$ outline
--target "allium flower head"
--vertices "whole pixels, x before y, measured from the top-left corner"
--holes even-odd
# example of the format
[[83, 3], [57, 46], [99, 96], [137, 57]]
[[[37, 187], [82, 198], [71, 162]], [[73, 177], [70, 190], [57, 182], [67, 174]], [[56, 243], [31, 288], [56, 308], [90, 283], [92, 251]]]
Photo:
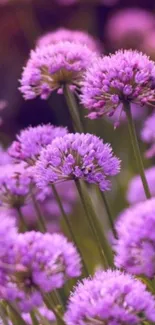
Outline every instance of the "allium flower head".
[[128, 272], [133, 274], [140, 275], [145, 275], [150, 278], [155, 276], [155, 234], [154, 230], [155, 224], [155, 200], [154, 198], [135, 205], [127, 209], [121, 214], [116, 223], [116, 228], [118, 236], [118, 239], [114, 246], [116, 254], [115, 259], [115, 265], [124, 269]]
[[33, 165], [36, 161], [40, 154], [41, 149], [45, 147], [49, 144], [57, 137], [63, 137], [68, 132], [66, 128], [62, 127], [54, 127], [53, 125], [47, 124], [49, 125], [41, 125], [34, 127], [29, 127], [21, 131], [19, 135], [17, 135], [17, 140], [13, 142], [11, 146], [8, 151], [11, 157], [15, 158], [18, 161], [22, 161], [22, 160], [26, 161], [29, 165]]
[[19, 234], [17, 239], [15, 248], [16, 256], [16, 265], [14, 274], [10, 278], [11, 283], [16, 287], [16, 298], [18, 301], [20, 308], [26, 313], [36, 306], [42, 305], [41, 292], [50, 292], [57, 288], [61, 288], [69, 278], [78, 277], [81, 273], [81, 266], [80, 257], [73, 244], [68, 242], [64, 236], [59, 234], [48, 234], [50, 233], [43, 234], [39, 232], [32, 231], [23, 234]]
[[146, 153], [146, 155], [149, 159], [150, 158], [155, 156], [155, 113], [152, 114], [152, 115], [147, 118], [144, 124], [144, 126], [141, 135], [143, 141], [147, 143], [151, 143], [151, 147], [149, 149]]
[[19, 164], [8, 164], [4, 166], [0, 166], [0, 200], [2, 204], [6, 204], [5, 203], [11, 207], [17, 207], [22, 206], [25, 202], [29, 193], [31, 184], [32, 178], [28, 170], [28, 169], [25, 168], [25, 164], [21, 163]]
[[65, 318], [67, 325], [85, 325], [89, 324], [93, 325], [98, 324], [116, 325], [120, 324], [127, 325], [137, 325], [151, 321], [155, 322], [155, 301], [153, 295], [147, 291], [145, 285], [138, 280], [127, 274], [125, 274], [119, 271], [114, 271], [108, 270], [107, 272], [101, 271], [95, 274], [93, 278], [86, 279], [77, 285], [74, 292], [71, 294]]
[[0, 212], [0, 286], [5, 286], [7, 279], [7, 274], [11, 272], [11, 268], [14, 262], [15, 254], [14, 256], [13, 247], [15, 240], [16, 242], [17, 232], [17, 228], [15, 224], [15, 219], [9, 216], [7, 212]]
[[128, 50], [121, 50], [113, 54], [94, 61], [87, 71], [84, 78], [81, 98], [82, 102], [89, 111], [89, 117], [93, 119], [100, 117], [105, 114], [112, 115], [118, 106], [123, 104], [124, 102], [135, 103], [142, 105], [147, 104], [152, 104], [155, 100], [155, 64], [145, 55], [136, 51]]
[[46, 34], [39, 38], [37, 42], [37, 46], [41, 47], [43, 46], [52, 45], [57, 43], [61, 41], [66, 41], [76, 44], [74, 43], [86, 45], [90, 50], [98, 52], [100, 49], [99, 42], [98, 42], [90, 35], [87, 32], [78, 30], [71, 30], [63, 28], [60, 28], [53, 32], [50, 32]]
[[145, 37], [147, 38], [152, 30], [154, 29], [155, 25], [154, 14], [146, 10], [134, 7], [132, 8], [122, 9], [114, 12], [109, 19], [105, 27], [105, 35], [110, 43], [113, 49], [123, 48], [134, 49], [140, 48], [143, 41]]
[[83, 74], [87, 68], [91, 63], [93, 59], [96, 55], [86, 46], [81, 44], [74, 44], [70, 42], [59, 42], [56, 44], [47, 46], [39, 47], [35, 50], [31, 51], [30, 58], [27, 63], [26, 67], [24, 69], [21, 80], [21, 85], [20, 89], [23, 94], [25, 99], [31, 99], [39, 96], [43, 99], [47, 99], [53, 90], [61, 90], [65, 84], [69, 85], [72, 89], [78, 85], [80, 87]]
[[50, 144], [47, 148], [42, 150], [40, 157], [36, 165], [35, 173], [37, 185], [42, 188], [47, 185], [73, 179], [82, 179], [90, 183], [95, 183], [99, 185], [102, 191], [109, 190], [110, 186], [110, 182], [108, 178], [115, 175], [119, 173], [120, 167], [120, 161], [113, 154], [111, 146], [108, 144], [104, 144], [103, 141], [96, 136], [89, 134], [81, 134], [77, 133], [75, 134], [67, 134], [62, 138], [58, 138], [53, 141], [51, 146]]
[[[144, 201], [146, 200], [146, 196], [144, 190], [141, 179], [139, 175], [138, 175], [134, 177], [133, 178], [129, 183], [127, 193], [127, 200], [130, 204], [134, 204], [140, 202], [140, 201]], [[151, 196], [155, 196], [155, 167], [151, 167], [145, 170], [145, 174], [149, 187], [151, 194]]]

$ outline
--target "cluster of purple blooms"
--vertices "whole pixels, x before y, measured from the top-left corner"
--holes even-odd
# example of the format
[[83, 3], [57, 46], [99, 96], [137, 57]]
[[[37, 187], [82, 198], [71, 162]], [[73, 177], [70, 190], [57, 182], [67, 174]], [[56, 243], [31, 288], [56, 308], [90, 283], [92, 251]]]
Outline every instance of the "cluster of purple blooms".
[[[37, 320], [42, 325], [42, 317], [54, 323], [55, 317], [68, 325], [130, 325], [134, 325], [155, 323], [155, 299], [142, 282], [133, 276], [136, 275], [150, 278], [150, 282], [155, 276], [155, 198], [146, 200], [144, 190], [139, 176], [134, 177], [129, 184], [127, 194], [127, 202], [133, 205], [121, 213], [115, 225], [116, 235], [113, 245], [115, 266], [123, 271], [106, 269], [97, 271], [93, 277], [88, 277], [77, 284], [69, 299], [65, 314], [59, 313], [60, 305], [55, 309], [49, 310], [45, 304], [51, 299], [59, 299], [60, 291], [70, 279], [77, 278], [82, 275], [83, 259], [79, 252], [80, 250], [61, 233], [39, 232], [37, 226], [37, 218], [38, 208], [47, 224], [52, 220], [60, 221], [60, 214], [65, 215], [71, 213], [73, 205], [76, 201], [75, 184], [82, 194], [82, 181], [91, 184], [95, 184], [103, 192], [111, 189], [111, 177], [120, 173], [120, 160], [114, 155], [111, 145], [105, 142], [97, 136], [89, 133], [70, 133], [65, 127], [56, 127], [50, 124], [30, 127], [20, 132], [7, 151], [0, 150], [0, 200], [1, 206], [0, 215], [1, 219], [0, 228], [0, 287], [1, 299], [18, 308], [23, 318], [29, 324], [33, 324], [29, 313], [38, 309]], [[132, 105], [132, 113], [134, 118], [136, 103], [138, 111], [142, 110], [140, 106], [153, 105], [155, 100], [155, 64], [145, 55], [136, 51], [128, 50], [121, 50], [112, 55], [100, 57], [98, 43], [90, 36], [81, 32], [69, 31], [64, 29], [45, 35], [38, 40], [36, 49], [32, 51], [22, 75], [20, 89], [25, 99], [32, 99], [39, 95], [42, 99], [47, 99], [54, 90], [61, 94], [65, 86], [68, 86], [70, 97], [74, 99], [74, 92], [88, 110], [90, 119], [95, 119], [106, 115], [111, 116], [116, 112], [121, 115], [125, 105]], [[153, 157], [155, 150], [154, 122], [155, 118], [153, 114], [145, 121], [142, 133], [142, 140], [152, 145], [146, 157]], [[154, 197], [155, 171], [155, 166], [145, 170], [146, 179], [149, 185], [151, 193]], [[16, 226], [14, 209], [22, 214], [28, 228], [27, 232], [21, 233], [21, 229]], [[96, 230], [93, 221], [93, 210], [83, 196], [82, 201], [86, 214], [90, 213], [89, 220], [94, 233]], [[70, 219], [65, 217], [66, 223], [71, 228]], [[59, 195], [57, 202], [55, 195], [56, 189]]]

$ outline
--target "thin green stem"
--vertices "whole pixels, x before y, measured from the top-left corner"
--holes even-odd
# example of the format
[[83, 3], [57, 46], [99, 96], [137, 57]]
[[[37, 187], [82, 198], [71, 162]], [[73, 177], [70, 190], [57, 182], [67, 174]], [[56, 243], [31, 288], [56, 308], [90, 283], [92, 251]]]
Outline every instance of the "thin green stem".
[[72, 230], [71, 224], [70, 224], [68, 216], [66, 214], [64, 209], [60, 198], [57, 190], [55, 186], [53, 185], [52, 184], [52, 189], [56, 200], [58, 204], [60, 211], [64, 220], [68, 230], [71, 236], [71, 238], [75, 245], [78, 250], [82, 260], [83, 266], [85, 273], [86, 276], [89, 276], [89, 273], [86, 265], [81, 251], [78, 245], [78, 243], [75, 236], [73, 231]]
[[78, 180], [75, 181], [77, 188], [77, 189], [83, 205], [87, 219], [93, 234], [94, 238], [95, 241], [99, 251], [103, 264], [105, 268], [108, 268], [108, 266], [113, 266], [113, 255], [110, 247], [108, 243], [106, 238], [102, 232], [102, 241], [97, 227], [98, 219], [95, 211], [90, 197], [88, 193], [88, 191], [84, 183], [82, 183]]
[[18, 207], [17, 210], [19, 218], [19, 223], [20, 223], [19, 227], [19, 231], [23, 233], [27, 231], [28, 230], [27, 225], [25, 221], [24, 216], [22, 212], [20, 207]]
[[45, 231], [46, 233], [46, 227], [44, 217], [43, 218], [42, 213], [39, 206], [34, 194], [33, 193], [31, 190], [31, 196], [33, 204], [37, 214], [38, 220], [38, 227], [40, 231], [44, 233]]
[[30, 313], [31, 318], [32, 322], [32, 325], [39, 325], [39, 322], [36, 316], [35, 311], [32, 310]]
[[147, 199], [151, 198], [151, 196], [149, 188], [145, 174], [144, 169], [144, 167], [142, 159], [141, 154], [137, 137], [134, 122], [132, 116], [130, 105], [127, 101], [125, 104], [124, 102], [124, 110], [125, 110], [128, 122], [128, 125], [130, 136], [133, 149], [137, 163], [137, 167], [138, 167], [144, 190], [145, 194]]
[[9, 310], [9, 317], [14, 325], [27, 325], [27, 324], [23, 318], [22, 318], [20, 314], [16, 309], [11, 303], [7, 302]]
[[66, 325], [65, 321], [63, 320], [63, 316], [62, 316], [57, 308], [58, 307], [55, 307], [52, 301], [52, 299], [49, 299], [48, 295], [47, 295], [45, 296], [44, 297], [44, 301], [46, 305], [49, 309], [53, 311], [53, 312], [56, 317], [59, 324]]
[[2, 303], [0, 303], [0, 316], [2, 320], [4, 325], [9, 325], [9, 321], [6, 309]]
[[117, 240], [117, 233], [115, 229], [113, 220], [111, 211], [109, 205], [108, 201], [105, 194], [101, 191], [100, 192], [101, 196], [103, 200], [104, 204], [107, 214], [110, 226], [112, 230], [114, 236]]
[[50, 321], [43, 316], [38, 310], [39, 309], [35, 309], [35, 313], [38, 317], [40, 322], [39, 324], [46, 325], [51, 325], [51, 321]]
[[79, 117], [78, 111], [79, 109], [77, 105], [76, 100], [73, 93], [72, 92], [67, 84], [65, 86], [64, 84], [63, 90], [66, 101], [69, 111], [70, 115], [71, 115], [74, 127], [77, 132], [81, 133], [83, 132], [83, 128]]

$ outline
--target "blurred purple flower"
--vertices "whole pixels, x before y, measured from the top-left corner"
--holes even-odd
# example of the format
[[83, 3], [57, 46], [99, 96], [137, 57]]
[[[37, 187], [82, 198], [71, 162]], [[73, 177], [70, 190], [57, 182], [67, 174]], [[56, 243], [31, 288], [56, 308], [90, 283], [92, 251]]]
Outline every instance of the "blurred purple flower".
[[11, 157], [15, 158], [15, 160], [20, 161], [25, 160], [29, 165], [33, 165], [36, 161], [40, 154], [41, 149], [46, 147], [47, 145], [52, 143], [52, 141], [57, 137], [61, 137], [68, 133], [67, 128], [63, 127], [56, 127], [52, 125], [48, 124], [46, 125], [39, 125], [35, 127], [29, 127], [21, 131], [19, 135], [16, 136], [17, 141], [14, 141], [8, 151]]
[[14, 251], [13, 246], [17, 236], [17, 228], [15, 224], [15, 219], [10, 216], [8, 211], [0, 211], [0, 283], [1, 289], [0, 287], [1, 297], [2, 300], [2, 293], [4, 296], [3, 298], [5, 298], [5, 294], [6, 289], [5, 286], [7, 281], [8, 273], [9, 275], [11, 271], [12, 272], [15, 255], [14, 256]]
[[53, 141], [51, 145], [47, 146], [47, 148], [42, 150], [39, 160], [37, 161], [35, 170], [36, 180], [38, 187], [43, 188], [48, 185], [69, 180], [82, 179], [90, 183], [94, 183], [100, 186], [101, 191], [110, 190], [110, 182], [108, 178], [115, 175], [119, 173], [120, 169], [120, 163], [119, 159], [114, 156], [112, 150], [111, 146], [108, 144], [104, 144], [103, 141], [96, 136], [89, 134], [81, 134], [77, 133], [75, 134], [67, 134], [62, 138], [58, 138]]
[[12, 159], [9, 155], [7, 151], [8, 150], [5, 150], [0, 144], [0, 166], [2, 166], [8, 164], [12, 162]]
[[140, 105], [149, 104], [153, 104], [155, 100], [155, 64], [145, 55], [136, 51], [128, 50], [121, 50], [112, 55], [103, 57], [102, 59], [94, 60], [93, 64], [88, 68], [83, 81], [81, 100], [84, 105], [89, 111], [88, 117], [92, 119], [98, 118], [105, 114], [112, 115], [119, 106], [126, 102], [134, 103]]
[[6, 204], [10, 207], [14, 207], [15, 208], [20, 207], [24, 205], [29, 194], [32, 178], [29, 172], [24, 163], [19, 163], [21, 164], [8, 164], [4, 166], [0, 166], [0, 201], [2, 205]]
[[73, 89], [81, 85], [82, 78], [84, 73], [87, 68], [91, 63], [96, 54], [90, 50], [87, 46], [80, 44], [75, 44], [68, 42], [59, 42], [56, 44], [47, 46], [39, 47], [35, 50], [31, 51], [30, 58], [27, 63], [26, 67], [24, 69], [21, 80], [21, 85], [20, 89], [25, 99], [32, 99], [39, 96], [43, 99], [47, 99], [50, 95], [52, 91], [57, 90], [62, 90], [63, 85], [67, 84]]
[[137, 8], [126, 8], [128, 9], [123, 9], [115, 12], [109, 19], [105, 28], [105, 36], [107, 37], [107, 41], [111, 44], [112, 48], [117, 49], [121, 48], [136, 49], [140, 49], [144, 38], [148, 36], [150, 32], [155, 26], [155, 15], [150, 12], [143, 9]]
[[[129, 182], [128, 189], [126, 197], [127, 197], [127, 201], [131, 204], [138, 203], [136, 202], [144, 201], [146, 200], [146, 196], [144, 190], [141, 179], [139, 175], [136, 176]], [[145, 175], [150, 188], [151, 196], [155, 196], [155, 167], [150, 167], [150, 168], [145, 170]]]
[[146, 34], [146, 35], [142, 44], [141, 47], [144, 53], [147, 53], [151, 58], [151, 59], [155, 61], [155, 31], [154, 29], [150, 31]]
[[118, 240], [114, 247], [116, 255], [115, 258], [115, 264], [117, 267], [125, 269], [128, 272], [137, 275], [144, 275], [151, 278], [155, 276], [155, 234], [154, 230], [155, 226], [155, 198], [148, 200], [144, 201], [146, 202], [139, 203], [129, 208], [122, 212], [118, 219], [116, 223], [116, 228], [118, 236]]
[[39, 47], [56, 44], [56, 43], [61, 42], [67, 41], [73, 43], [85, 45], [91, 50], [93, 51], [100, 52], [101, 50], [101, 44], [92, 36], [86, 32], [85, 31], [77, 30], [73, 30], [62, 28], [60, 28], [54, 31], [50, 32], [49, 32], [46, 34], [45, 34], [38, 39], [36, 45]]
[[[116, 126], [127, 122], [126, 114], [125, 113], [122, 107], [122, 105], [120, 105], [117, 109], [112, 116], [106, 118], [110, 121], [116, 125]], [[144, 119], [146, 116], [148, 110], [146, 106], [140, 106], [136, 104], [131, 104], [131, 110], [133, 118], [136, 121]]]
[[141, 133], [141, 137], [143, 141], [147, 143], [151, 143], [151, 147], [147, 150], [146, 155], [147, 158], [151, 158], [155, 156], [155, 113], [152, 114], [152, 115], [148, 117], [144, 123], [144, 126]]
[[[38, 308], [38, 311], [40, 315], [44, 318], [45, 318], [45, 323], [47, 319], [49, 322], [50, 320], [50, 324], [56, 321], [54, 313], [45, 306], [43, 304], [43, 306]], [[33, 325], [32, 320], [30, 313], [22, 313], [22, 316], [25, 321], [30, 325]], [[42, 319], [40, 318], [38, 314], [36, 314], [37, 318], [38, 321], [40, 325], [44, 325], [42, 323]]]
[[20, 309], [24, 312], [28, 312], [37, 307], [42, 306], [42, 292], [45, 293], [50, 292], [57, 288], [61, 288], [69, 278], [78, 277], [81, 273], [81, 266], [80, 257], [72, 243], [69, 243], [64, 236], [56, 233], [52, 235], [48, 233], [44, 234], [38, 232], [33, 231], [18, 235], [15, 245], [16, 263], [14, 272], [8, 281], [10, 282], [10, 290], [14, 291], [14, 295]]
[[144, 322], [155, 322], [155, 301], [153, 295], [146, 290], [146, 286], [130, 275], [117, 271], [107, 270], [109, 271], [98, 271], [93, 278], [85, 279], [75, 287], [74, 291], [70, 297], [65, 318], [67, 325], [83, 325], [92, 324], [90, 325], [101, 324], [116, 325], [120, 324], [127, 325], [131, 324], [134, 325], [138, 325]]

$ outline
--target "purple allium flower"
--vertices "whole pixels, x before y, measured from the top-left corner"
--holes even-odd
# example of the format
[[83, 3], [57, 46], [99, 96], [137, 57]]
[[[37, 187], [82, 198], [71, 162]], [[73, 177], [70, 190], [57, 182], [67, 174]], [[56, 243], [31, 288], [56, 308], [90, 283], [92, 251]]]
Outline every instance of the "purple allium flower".
[[105, 35], [110, 43], [113, 49], [123, 48], [134, 49], [141, 48], [141, 44], [146, 36], [147, 38], [150, 32], [155, 26], [155, 18], [153, 13], [139, 8], [128, 8], [124, 9], [114, 12], [114, 13], [107, 22], [105, 29]]
[[17, 228], [15, 224], [15, 219], [9, 216], [9, 212], [5, 211], [0, 211], [0, 286], [4, 286], [4, 294], [5, 292], [5, 285], [7, 280], [7, 276], [12, 270], [12, 264], [13, 266], [15, 256], [13, 250], [13, 246], [17, 236]]
[[82, 102], [89, 111], [89, 118], [94, 119], [106, 114], [111, 116], [117, 108], [125, 102], [135, 103], [140, 105], [149, 104], [151, 105], [154, 100], [155, 102], [155, 64], [145, 55], [136, 51], [128, 50], [121, 50], [113, 54], [94, 61], [92, 65], [88, 68], [84, 78], [81, 98]]
[[[128, 202], [131, 204], [133, 204], [137, 203], [141, 201], [145, 201], [146, 199], [145, 193], [144, 190], [141, 179], [139, 175], [138, 175], [134, 177], [133, 178], [129, 183], [126, 197]], [[151, 196], [155, 196], [155, 167], [151, 167], [145, 170], [145, 174], [149, 187], [151, 194]]]
[[89, 134], [78, 134], [80, 133], [73, 134], [71, 133], [66, 135], [62, 138], [58, 138], [53, 141], [51, 145], [47, 146], [47, 148], [42, 150], [40, 157], [36, 165], [35, 172], [36, 180], [38, 187], [43, 188], [49, 184], [61, 182], [74, 179], [82, 179], [90, 183], [94, 183], [99, 185], [102, 191], [109, 190], [110, 186], [109, 176], [113, 176], [119, 173], [120, 169], [120, 163], [119, 159], [114, 156], [112, 150], [111, 146], [108, 144], [104, 144], [103, 141], [96, 136]]
[[61, 288], [69, 278], [78, 277], [81, 273], [81, 266], [80, 257], [76, 249], [72, 243], [68, 242], [64, 236], [56, 233], [52, 235], [48, 233], [43, 234], [39, 232], [32, 231], [23, 234], [19, 234], [17, 239], [15, 248], [16, 262], [15, 272], [11, 275], [10, 282], [12, 283], [13, 289], [11, 290], [16, 290], [16, 298], [20, 309], [24, 312], [28, 312], [33, 308], [42, 305], [42, 299], [41, 292], [46, 293], [51, 291], [57, 288]]
[[85, 45], [93, 51], [100, 52], [101, 49], [100, 48], [99, 42], [96, 40], [90, 35], [87, 32], [78, 30], [73, 30], [62, 28], [60, 28], [53, 32], [50, 32], [40, 37], [37, 42], [37, 46], [41, 47], [43, 46], [52, 45], [57, 43], [61, 41], [66, 41], [74, 43], [81, 44]]
[[18, 161], [25, 160], [29, 165], [33, 165], [36, 161], [40, 154], [41, 149], [45, 147], [49, 144], [57, 137], [63, 137], [68, 132], [66, 128], [64, 127], [55, 127], [52, 125], [49, 124], [45, 125], [39, 125], [35, 127], [29, 127], [21, 131], [19, 135], [17, 135], [17, 140], [13, 142], [11, 146], [8, 151], [11, 157], [15, 158]]
[[70, 297], [65, 319], [67, 325], [85, 325], [89, 324], [93, 325], [98, 324], [116, 325], [120, 324], [127, 325], [137, 325], [151, 321], [155, 322], [155, 301], [153, 295], [146, 290], [146, 286], [130, 275], [117, 271], [108, 270], [108, 271], [98, 271], [93, 278], [84, 279], [83, 282], [79, 283]]
[[147, 118], [144, 124], [143, 131], [142, 129], [141, 136], [143, 141], [147, 143], [151, 143], [151, 147], [150, 148], [146, 153], [146, 157], [150, 158], [155, 156], [155, 113], [152, 114], [152, 115]]
[[62, 90], [63, 85], [67, 84], [73, 88], [81, 85], [81, 81], [84, 73], [88, 66], [89, 66], [96, 55], [87, 46], [80, 44], [74, 44], [70, 42], [59, 42], [56, 44], [47, 46], [39, 47], [35, 50], [31, 52], [30, 57], [24, 70], [22, 75], [20, 91], [21, 91], [25, 99], [31, 99], [39, 96], [43, 99], [47, 99], [50, 95], [52, 91], [57, 90]]
[[145, 275], [150, 278], [155, 276], [155, 234], [154, 230], [155, 224], [155, 198], [148, 200], [144, 202], [139, 203], [127, 209], [120, 215], [116, 224], [116, 228], [118, 236], [118, 240], [114, 247], [116, 253], [115, 260], [115, 265], [124, 269], [128, 272], [137, 275]]
[[19, 163], [21, 164], [8, 164], [4, 166], [0, 166], [0, 200], [1, 204], [6, 204], [10, 207], [12, 207], [16, 208], [20, 206], [24, 205], [25, 202], [29, 194], [32, 178], [29, 172], [24, 163]]
[[[39, 307], [38, 310], [40, 315], [46, 319], [44, 320], [47, 320], [51, 322], [55, 322], [56, 321], [55, 316], [52, 311], [47, 308], [46, 306], [41, 306], [43, 307]], [[31, 325], [32, 325], [32, 321], [31, 317], [29, 313], [22, 313], [22, 316], [23, 318], [26, 322], [27, 323]], [[42, 319], [40, 319], [38, 314], [36, 315], [40, 325], [44, 325], [42, 323]]]

